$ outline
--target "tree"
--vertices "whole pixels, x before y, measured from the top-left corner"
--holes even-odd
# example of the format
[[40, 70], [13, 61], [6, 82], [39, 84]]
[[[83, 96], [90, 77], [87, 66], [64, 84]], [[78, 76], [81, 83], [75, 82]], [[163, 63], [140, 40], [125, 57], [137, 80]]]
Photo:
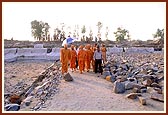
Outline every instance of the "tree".
[[106, 33], [105, 34], [106, 40], [108, 40], [108, 34], [109, 30], [107, 25], [106, 29]]
[[162, 30], [158, 28], [155, 34], [153, 34], [154, 39], [155, 38], [158, 38], [164, 40], [164, 29], [162, 29]]
[[93, 32], [91, 28], [90, 27], [90, 32], [89, 33], [90, 39], [88, 40], [92, 41], [93, 39]]
[[102, 27], [104, 25], [99, 21], [96, 26], [98, 26], [98, 32], [99, 34]]
[[58, 28], [54, 29], [54, 36], [53, 34], [54, 41], [57, 41], [58, 40], [61, 33], [61, 30], [57, 27]]
[[[116, 32], [114, 32], [116, 39], [116, 41], [121, 41], [128, 40], [128, 38], [129, 36], [130, 38], [129, 31], [125, 29], [123, 29], [120, 27], [118, 27]], [[127, 39], [125, 38], [126, 36], [127, 38]]]
[[81, 33], [84, 34], [85, 34], [86, 30], [86, 29], [85, 25], [83, 25]]
[[50, 31], [48, 31], [50, 27], [48, 23], [45, 23], [41, 21], [40, 21], [35, 20], [31, 22], [31, 32], [33, 37], [37, 40], [41, 41], [41, 38], [45, 38], [42, 40], [46, 39], [46, 41], [49, 34], [48, 32]]
[[162, 29], [157, 29], [156, 33], [154, 34], [153, 35], [154, 38], [158, 38], [157, 42], [158, 46], [159, 47], [163, 47], [164, 41], [164, 29], [160, 30]]
[[78, 38], [79, 37], [78, 34], [78, 25], [75, 25], [74, 28], [73, 33], [73, 37], [77, 38], [76, 37]]
[[44, 26], [42, 21], [38, 22], [40, 21], [35, 20], [31, 22], [31, 30], [32, 36], [33, 36], [35, 40], [39, 40], [40, 41], [42, 37], [43, 31], [42, 30]]
[[[48, 35], [49, 35], [49, 28], [51, 27], [49, 25], [48, 23], [46, 23], [44, 24], [45, 39], [47, 41], [48, 40], [48, 41], [51, 41], [49, 40], [50, 38], [48, 38]], [[47, 39], [48, 38], [48, 39]]]
[[84, 24], [81, 31], [82, 35], [83, 33], [82, 40], [83, 41], [85, 41], [85, 38], [86, 28]]
[[131, 41], [131, 37], [129, 33], [129, 30], [127, 36], [128, 41]]
[[61, 27], [61, 28], [60, 41], [63, 41], [65, 38], [66, 40], [65, 33], [64, 29], [65, 25], [64, 23], [60, 23]]
[[101, 35], [100, 31], [103, 26], [103, 24], [99, 21], [96, 26], [98, 27], [98, 35], [97, 35], [99, 39], [100, 42], [101, 39]]
[[79, 25], [76, 25], [76, 30], [77, 38], [79, 38]]

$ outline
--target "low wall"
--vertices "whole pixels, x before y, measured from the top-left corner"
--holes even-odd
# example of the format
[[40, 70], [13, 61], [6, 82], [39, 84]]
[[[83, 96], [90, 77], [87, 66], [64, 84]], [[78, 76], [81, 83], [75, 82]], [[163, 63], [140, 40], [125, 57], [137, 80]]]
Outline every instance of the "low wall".
[[[49, 49], [45, 48], [7, 48], [5, 49], [4, 50], [4, 61], [6, 62], [10, 62], [20, 60], [30, 60], [28, 59], [33, 60], [33, 59], [36, 60], [47, 60], [52, 61], [59, 60], [60, 58], [60, 48], [53, 48]], [[128, 53], [150, 53], [154, 52], [154, 48], [141, 48], [134, 47], [130, 48], [125, 48], [125, 51]], [[110, 53], [120, 53], [122, 52], [122, 48], [112, 47], [111, 48], [107, 48], [107, 54]]]
[[48, 53], [47, 50], [49, 49], [45, 48], [6, 48], [8, 49], [4, 49], [4, 61], [7, 62], [11, 62], [19, 60], [47, 60], [52, 61], [59, 60], [60, 56], [60, 48], [52, 48], [52, 51]]
[[[127, 53], [149, 53], [150, 51], [150, 53], [154, 52], [154, 48], [150, 48], [140, 47], [133, 47], [129, 48], [124, 48]], [[111, 47], [113, 48], [107, 48], [107, 52], [110, 53], [118, 53], [122, 52], [123, 48]]]

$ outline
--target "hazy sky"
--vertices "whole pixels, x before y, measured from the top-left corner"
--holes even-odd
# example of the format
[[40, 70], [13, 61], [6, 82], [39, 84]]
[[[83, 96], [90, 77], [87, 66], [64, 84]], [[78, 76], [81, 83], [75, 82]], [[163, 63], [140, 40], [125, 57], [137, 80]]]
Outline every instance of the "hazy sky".
[[[79, 24], [81, 29], [84, 24], [88, 28], [91, 27], [94, 32], [94, 36], [96, 35], [97, 29], [96, 25], [99, 20], [103, 23], [102, 34], [102, 40], [104, 37], [104, 32], [107, 25], [109, 28], [109, 39], [115, 40], [113, 32], [115, 32], [119, 26], [129, 30], [132, 39], [138, 39], [142, 40], [153, 39], [152, 34], [156, 32], [157, 28], [162, 29], [166, 27], [166, 2], [136, 2], [110, 2], [100, 3], [96, 2], [92, 3], [74, 3], [66, 2], [68, 3], [48, 2], [49, 3], [37, 2], [38, 3], [32, 2], [27, 3], [25, 2], [2, 2], [2, 33], [3, 39], [11, 39], [12, 36], [16, 40], [33, 40], [33, 37], [31, 35], [31, 21], [36, 20], [46, 22], [48, 22], [50, 26], [51, 38], [53, 35], [53, 29], [57, 27], [60, 23], [64, 23], [68, 26], [73, 26]], [[89, 29], [86, 29], [87, 32]]]

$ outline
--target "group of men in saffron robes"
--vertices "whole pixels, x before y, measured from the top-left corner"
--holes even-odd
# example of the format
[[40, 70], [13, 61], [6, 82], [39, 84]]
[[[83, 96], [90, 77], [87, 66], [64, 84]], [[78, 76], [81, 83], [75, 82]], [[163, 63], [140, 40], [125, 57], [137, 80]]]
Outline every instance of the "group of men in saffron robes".
[[[100, 67], [98, 68], [94, 66], [97, 65], [99, 65], [100, 66], [101, 64], [106, 62], [106, 51], [107, 51], [105, 46], [104, 43], [101, 47], [96, 43], [93, 45], [89, 44], [85, 45], [80, 45], [78, 49], [77, 50], [76, 46], [72, 45], [71, 46], [69, 49], [66, 43], [64, 46], [64, 47], [60, 49], [60, 59], [62, 66], [62, 76], [63, 74], [68, 72], [68, 66], [70, 63], [70, 67], [72, 71], [72, 72], [77, 70], [78, 68], [81, 74], [86, 70], [88, 73], [92, 68], [93, 70], [93, 72], [97, 73], [97, 69], [101, 69]], [[100, 50], [101, 61], [98, 61], [99, 64], [97, 64], [96, 57], [96, 53], [97, 49], [98, 51]], [[101, 72], [102, 74], [102, 71]]]

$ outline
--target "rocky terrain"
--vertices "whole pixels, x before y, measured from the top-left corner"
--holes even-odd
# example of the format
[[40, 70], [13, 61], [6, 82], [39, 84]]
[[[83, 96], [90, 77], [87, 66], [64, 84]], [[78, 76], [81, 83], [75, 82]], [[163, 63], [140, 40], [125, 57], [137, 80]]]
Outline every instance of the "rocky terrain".
[[60, 70], [60, 66], [59, 62], [58, 62], [51, 66], [54, 62], [31, 61], [24, 61], [9, 63], [5, 63], [4, 68], [4, 107], [5, 111], [19, 110], [20, 111], [112, 111], [110, 112], [117, 111], [164, 111], [165, 97], [164, 67], [164, 52], [158, 52], [141, 54], [143, 53], [135, 53], [125, 54], [123, 58], [120, 54], [108, 54], [108, 62], [104, 66], [104, 70], [103, 75], [96, 74], [91, 71], [89, 73], [79, 74], [79, 71], [73, 73], [69, 70], [70, 75], [75, 79], [71, 82], [66, 81], [61, 77]]

